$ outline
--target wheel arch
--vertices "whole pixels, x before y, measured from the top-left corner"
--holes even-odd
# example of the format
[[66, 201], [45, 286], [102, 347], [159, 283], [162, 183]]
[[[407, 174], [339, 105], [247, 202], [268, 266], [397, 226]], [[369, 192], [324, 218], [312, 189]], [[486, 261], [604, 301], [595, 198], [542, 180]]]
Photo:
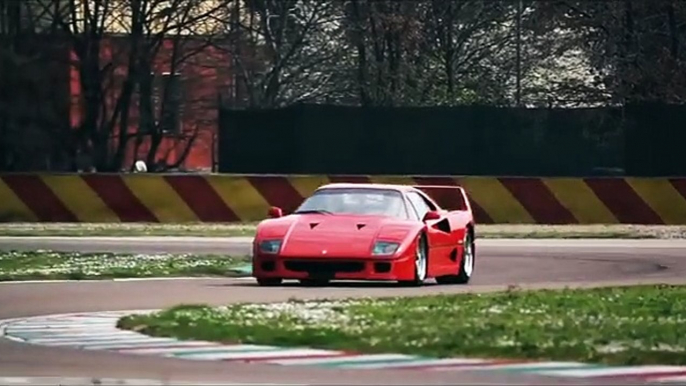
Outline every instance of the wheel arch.
[[475, 232], [475, 228], [473, 222], [469, 222], [466, 226], [466, 230], [470, 236], [472, 241], [474, 241], [476, 237]]
[[428, 266], [430, 259], [430, 248], [431, 250], [430, 240], [428, 236], [428, 232], [426, 228], [423, 228], [418, 231], [417, 236], [416, 235], [417, 240], [422, 240], [424, 243], [424, 250]]
[[424, 242], [423, 249], [424, 247], [424, 253], [426, 261], [426, 279], [433, 277], [432, 274], [432, 269], [431, 265], [433, 260], [430, 253], [431, 249], [430, 239], [428, 236], [428, 232], [426, 228], [419, 230], [418, 239]]

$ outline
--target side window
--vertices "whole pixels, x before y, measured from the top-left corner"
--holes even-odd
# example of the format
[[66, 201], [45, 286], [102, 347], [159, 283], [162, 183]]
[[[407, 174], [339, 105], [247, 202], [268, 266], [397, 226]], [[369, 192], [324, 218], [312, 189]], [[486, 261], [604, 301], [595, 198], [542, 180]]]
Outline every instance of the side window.
[[409, 196], [410, 195], [406, 193], [404, 201], [406, 202], [406, 205], [409, 216], [410, 219], [421, 220], [418, 216], [417, 210], [415, 206]]
[[417, 193], [417, 194], [428, 207], [429, 209], [434, 211], [438, 209], [437, 208], [432, 201], [427, 198], [428, 197], [420, 193]]
[[407, 196], [416, 212], [419, 219], [423, 219], [427, 212], [431, 210], [423, 198], [418, 194], [414, 192], [407, 192]]

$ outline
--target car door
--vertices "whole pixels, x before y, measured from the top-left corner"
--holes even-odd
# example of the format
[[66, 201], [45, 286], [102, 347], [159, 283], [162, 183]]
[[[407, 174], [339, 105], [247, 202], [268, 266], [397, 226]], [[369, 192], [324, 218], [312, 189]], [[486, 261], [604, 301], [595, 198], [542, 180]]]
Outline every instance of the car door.
[[[450, 264], [450, 252], [452, 249], [452, 239], [451, 234], [432, 227], [436, 222], [442, 220], [432, 220], [427, 222], [428, 227], [427, 236], [431, 247], [429, 258], [431, 261], [442, 267]], [[422, 221], [427, 212], [436, 209], [429, 204], [421, 195], [415, 192], [407, 192], [407, 198], [419, 221]]]

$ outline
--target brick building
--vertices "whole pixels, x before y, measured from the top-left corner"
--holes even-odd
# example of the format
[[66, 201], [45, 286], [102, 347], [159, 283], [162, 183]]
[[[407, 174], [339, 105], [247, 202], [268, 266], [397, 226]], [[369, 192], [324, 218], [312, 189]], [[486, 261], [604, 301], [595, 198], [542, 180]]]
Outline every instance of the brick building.
[[[183, 170], [212, 171], [216, 157], [216, 139], [218, 123], [218, 104], [221, 97], [231, 88], [230, 59], [226, 49], [215, 43], [209, 45], [204, 37], [185, 37], [183, 47], [177, 54], [189, 57], [174, 69], [170, 68], [172, 53], [172, 38], [167, 38], [152, 64], [152, 106], [155, 124], [164, 126], [154, 161], [172, 165], [185, 156], [185, 160], [178, 167]], [[103, 42], [101, 52], [101, 63], [112, 63], [114, 70], [113, 83], [104, 88], [106, 110], [112, 111], [116, 105], [127, 70], [128, 55], [125, 54], [128, 37], [112, 34]], [[71, 69], [70, 95], [71, 104], [70, 119], [72, 127], [78, 126], [83, 116], [82, 88], [78, 72], [74, 65]], [[127, 141], [124, 167], [128, 168], [138, 159], [148, 162], [148, 153], [153, 143], [151, 135], [144, 135], [139, 142], [135, 136]], [[141, 119], [139, 93], [134, 93], [129, 113], [129, 133], [134, 134], [139, 130]], [[169, 89], [166, 100], [167, 114], [162, 113], [164, 87]], [[117, 129], [111, 135], [111, 146], [116, 147], [119, 140]], [[154, 166], [148, 164], [148, 171]]]
[[[85, 125], [86, 107], [75, 44], [90, 45], [80, 24], [87, 4], [94, 8], [92, 0], [59, 0], [49, 1], [24, 0], [13, 4], [14, 12], [0, 12], [0, 20], [13, 21], [17, 28], [13, 34], [0, 34], [0, 96], [0, 170], [39, 170], [66, 171], [74, 169], [74, 158], [79, 159], [76, 169], [86, 169], [102, 151], [91, 150], [89, 154], [77, 154], [76, 148], [86, 148], [77, 128]], [[224, 0], [205, 0], [193, 6], [191, 12], [201, 14], [215, 8], [219, 13], [172, 35], [173, 30], [167, 30], [159, 51], [155, 54], [149, 70], [152, 76], [151, 101], [153, 123], [165, 126], [162, 136], [134, 135], [144, 125], [139, 88], [133, 91], [126, 126], [129, 134], [122, 169], [128, 169], [138, 159], [172, 165], [184, 158], [178, 168], [182, 170], [210, 171], [215, 164], [218, 121], [218, 103], [223, 96], [237, 97], [233, 82], [227, 21], [243, 14], [242, 2], [231, 2], [236, 9], [223, 7]], [[99, 65], [113, 71], [104, 75], [103, 97], [104, 119], [92, 126], [101, 127], [110, 117], [127, 76], [129, 56], [126, 52], [131, 44], [131, 9], [124, 7], [120, 9], [110, 8], [103, 24], [105, 35], [100, 44]], [[166, 17], [175, 22], [179, 15], [165, 15], [165, 0], [154, 3], [160, 19], [145, 27], [152, 36], [156, 37], [159, 21]], [[184, 58], [176, 69], [169, 68], [175, 41], [182, 41], [182, 48], [176, 53]], [[116, 121], [115, 128], [107, 137], [111, 153], [119, 144], [119, 129]], [[60, 16], [55, 16], [52, 4], [78, 7]], [[155, 157], [148, 157], [149, 148], [156, 148]], [[56, 23], [58, 17], [69, 18]], [[212, 44], [208, 44], [208, 36], [212, 36]], [[67, 32], [61, 26], [70, 26]], [[154, 169], [154, 165], [148, 165], [148, 170]], [[192, 138], [192, 148], [187, 146]], [[163, 113], [162, 105], [168, 106]]]

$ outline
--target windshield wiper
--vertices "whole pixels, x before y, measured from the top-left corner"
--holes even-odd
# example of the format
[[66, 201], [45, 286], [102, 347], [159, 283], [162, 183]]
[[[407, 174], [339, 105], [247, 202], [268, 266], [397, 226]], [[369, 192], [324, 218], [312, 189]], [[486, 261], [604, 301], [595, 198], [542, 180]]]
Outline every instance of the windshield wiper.
[[321, 210], [304, 210], [292, 212], [295, 214], [309, 214], [313, 213], [326, 214], [333, 214], [332, 212], [325, 210]]

